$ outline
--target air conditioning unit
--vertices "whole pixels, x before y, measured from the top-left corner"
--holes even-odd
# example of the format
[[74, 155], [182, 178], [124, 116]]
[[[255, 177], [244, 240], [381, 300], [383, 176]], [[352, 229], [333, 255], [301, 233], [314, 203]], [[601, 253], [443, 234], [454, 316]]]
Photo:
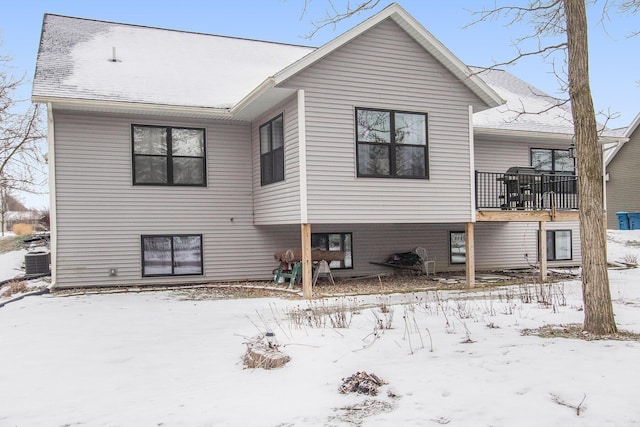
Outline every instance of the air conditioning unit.
[[46, 274], [50, 272], [50, 252], [34, 252], [32, 253], [27, 253], [25, 256], [25, 274], [30, 275], [42, 274]]

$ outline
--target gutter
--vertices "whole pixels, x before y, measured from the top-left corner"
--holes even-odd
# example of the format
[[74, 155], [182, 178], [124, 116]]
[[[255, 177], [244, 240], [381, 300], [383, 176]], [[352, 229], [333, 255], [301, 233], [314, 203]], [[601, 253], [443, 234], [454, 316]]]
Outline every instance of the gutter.
[[230, 120], [235, 119], [229, 108], [199, 107], [172, 105], [154, 104], [123, 101], [96, 100], [78, 99], [62, 97], [34, 95], [31, 99], [35, 103], [45, 103], [50, 105], [54, 103], [60, 107], [67, 107], [89, 111], [102, 111], [107, 110], [111, 111], [126, 110], [134, 110], [140, 114], [168, 114], [180, 116], [187, 116], [192, 115], [198, 117], [217, 119], [225, 119]]
[[259, 86], [254, 89], [229, 110], [229, 114], [232, 118], [237, 114], [243, 110], [258, 98], [266, 93], [270, 89], [274, 87], [276, 83], [274, 77], [269, 77], [262, 82]]

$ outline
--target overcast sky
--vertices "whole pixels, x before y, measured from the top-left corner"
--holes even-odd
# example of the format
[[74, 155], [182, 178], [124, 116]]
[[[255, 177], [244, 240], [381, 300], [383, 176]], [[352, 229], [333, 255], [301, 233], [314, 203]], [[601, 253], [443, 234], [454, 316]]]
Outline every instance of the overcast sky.
[[[311, 21], [322, 19], [329, 4], [328, 0], [311, 0], [303, 17], [304, 0], [185, 0], [168, 2], [153, 0], [90, 0], [21, 0], [4, 3], [0, 15], [1, 54], [12, 56], [16, 75], [25, 74], [29, 80], [33, 77], [43, 15], [48, 13], [174, 29], [314, 46], [320, 46], [380, 10], [391, 2], [382, 0], [376, 10], [364, 12], [334, 27], [327, 27], [316, 33], [312, 39], [304, 38], [313, 28]], [[601, 11], [593, 7], [590, 12], [590, 50], [591, 85], [596, 109], [620, 113], [619, 118], [609, 122], [610, 127], [626, 127], [640, 111], [640, 37], [627, 37], [634, 31], [640, 30], [640, 19], [611, 12], [604, 26], [599, 22], [602, 15]], [[493, 6], [495, 0], [449, 0], [445, 1], [399, 0], [400, 4], [467, 65], [488, 66], [509, 60], [515, 56], [514, 40], [526, 34], [527, 29], [517, 25], [507, 26], [507, 20], [480, 24], [464, 28], [475, 19], [471, 11]], [[541, 58], [535, 57], [505, 69], [551, 95], [563, 97], [558, 83], [552, 72], [552, 67]], [[519, 0], [502, 0], [499, 4], [512, 4]], [[31, 91], [29, 86], [20, 96], [28, 97]], [[336, 5], [344, 4], [344, 0], [333, 0]]]

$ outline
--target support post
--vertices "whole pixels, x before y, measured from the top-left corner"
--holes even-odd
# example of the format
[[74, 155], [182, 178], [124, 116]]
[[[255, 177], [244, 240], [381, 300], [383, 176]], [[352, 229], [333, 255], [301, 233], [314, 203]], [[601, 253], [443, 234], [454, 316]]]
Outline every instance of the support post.
[[538, 239], [539, 244], [538, 257], [540, 268], [540, 278], [541, 282], [546, 282], [547, 274], [547, 250], [546, 227], [546, 222], [540, 220], [539, 224]]
[[307, 299], [312, 299], [312, 270], [311, 247], [311, 225], [307, 223], [302, 223], [301, 228], [302, 261], [302, 281], [303, 297]]
[[465, 226], [465, 241], [466, 263], [466, 276], [467, 286], [471, 288], [475, 287], [475, 250], [474, 227], [474, 222], [468, 222]]

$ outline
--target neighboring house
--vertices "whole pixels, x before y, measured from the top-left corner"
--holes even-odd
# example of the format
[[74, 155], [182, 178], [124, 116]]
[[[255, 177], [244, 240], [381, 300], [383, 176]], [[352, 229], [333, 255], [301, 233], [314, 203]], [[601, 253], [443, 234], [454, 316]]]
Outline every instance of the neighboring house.
[[640, 170], [638, 166], [640, 159], [640, 115], [639, 113], [628, 127], [618, 130], [624, 141], [611, 146], [605, 156], [606, 172], [607, 229], [619, 229], [616, 212], [640, 212]]
[[[276, 265], [272, 253], [289, 248], [344, 250], [347, 258], [332, 273], [351, 276], [389, 272], [389, 268], [371, 263], [383, 261], [391, 254], [424, 246], [439, 271], [462, 271], [473, 285], [475, 269], [529, 268], [532, 264], [573, 265], [581, 263], [573, 159], [567, 158], [573, 132], [568, 109], [553, 106], [553, 100], [504, 71], [473, 72], [402, 8], [394, 4], [318, 49], [314, 48], [58, 16], [45, 15], [33, 89], [33, 101], [47, 104], [49, 125], [53, 280], [58, 287], [133, 285], [269, 279]], [[305, 255], [304, 295], [310, 295], [311, 260]], [[541, 115], [513, 115], [523, 104], [530, 113], [550, 109]], [[505, 174], [512, 167], [523, 167], [527, 174]]]

